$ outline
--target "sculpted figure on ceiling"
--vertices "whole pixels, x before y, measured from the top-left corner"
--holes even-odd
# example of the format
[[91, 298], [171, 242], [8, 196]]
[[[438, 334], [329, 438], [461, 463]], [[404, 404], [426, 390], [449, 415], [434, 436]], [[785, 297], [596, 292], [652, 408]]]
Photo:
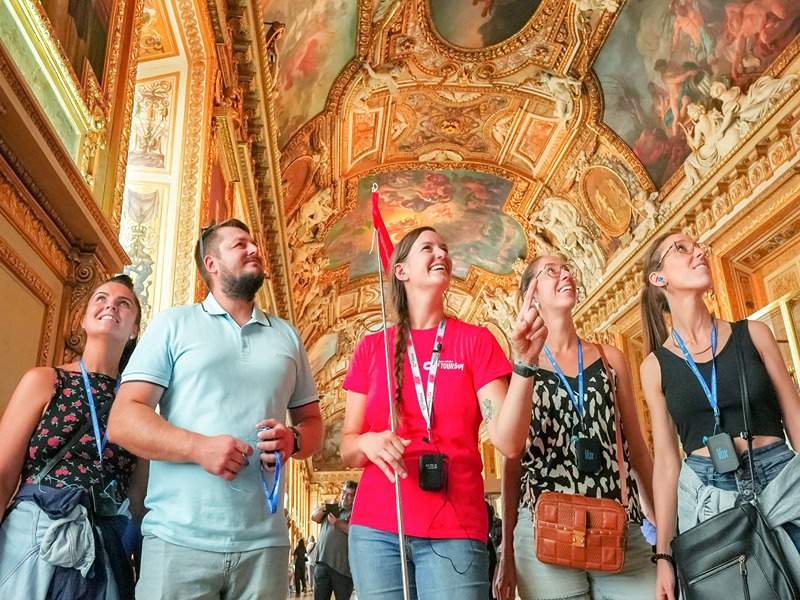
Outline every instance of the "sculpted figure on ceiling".
[[290, 227], [293, 231], [290, 235], [290, 242], [292, 246], [320, 240], [320, 233], [321, 229], [333, 213], [332, 198], [332, 188], [328, 187], [317, 191], [310, 199], [301, 204], [294, 218]]
[[710, 96], [721, 103], [721, 111], [723, 118], [721, 126], [724, 130], [732, 125], [736, 126], [743, 137], [769, 110], [780, 96], [790, 89], [798, 77], [794, 75], [788, 75], [778, 79], [767, 76], [763, 76], [756, 80], [749, 88], [746, 94], [743, 94], [738, 86], [727, 87], [723, 82], [718, 81], [711, 84], [709, 92]]
[[364, 61], [362, 64], [363, 70], [361, 86], [355, 94], [352, 100], [351, 107], [354, 112], [365, 112], [369, 111], [368, 100], [371, 95], [380, 88], [385, 87], [391, 96], [396, 96], [399, 90], [397, 81], [404, 70], [404, 65], [400, 62], [394, 62], [373, 68], [368, 62]]
[[482, 296], [484, 307], [485, 321], [491, 322], [497, 325], [500, 330], [504, 332], [512, 331], [517, 312], [514, 292], [507, 290], [499, 286], [492, 289], [485, 290]]
[[720, 109], [713, 107], [709, 109], [698, 103], [690, 103], [686, 108], [690, 123], [689, 128], [680, 123], [684, 130], [691, 153], [684, 163], [684, 168], [686, 175], [685, 189], [691, 189], [725, 156], [744, 138], [754, 125], [764, 117], [782, 95], [792, 87], [797, 79], [797, 75], [789, 75], [780, 79], [764, 76], [755, 81], [746, 94], [741, 93], [740, 88], [735, 86], [729, 88], [723, 82], [713, 82], [709, 89], [710, 101], [716, 101], [721, 105]]
[[575, 263], [580, 275], [579, 286], [583, 288], [584, 293], [590, 291], [601, 279], [605, 266], [606, 259], [602, 250], [592, 234], [587, 228], [579, 223], [580, 219], [576, 208], [566, 200], [556, 197], [550, 197], [545, 199], [540, 210], [531, 223], [538, 230], [554, 239], [556, 247]]
[[574, 114], [574, 96], [580, 96], [582, 86], [580, 81], [571, 77], [564, 76], [562, 77], [546, 71], [542, 71], [537, 77], [537, 82], [545, 92], [553, 98], [555, 105], [554, 116], [559, 119], [569, 120]]
[[573, 3], [578, 11], [582, 12], [601, 11], [607, 11], [614, 14], [619, 8], [619, 0], [572, 0]]

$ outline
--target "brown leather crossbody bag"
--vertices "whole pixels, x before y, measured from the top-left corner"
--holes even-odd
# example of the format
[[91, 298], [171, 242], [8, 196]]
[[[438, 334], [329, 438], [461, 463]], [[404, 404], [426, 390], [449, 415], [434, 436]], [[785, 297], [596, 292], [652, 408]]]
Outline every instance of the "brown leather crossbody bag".
[[620, 416], [616, 394], [616, 384], [601, 346], [597, 345], [610, 386], [614, 409], [617, 461], [619, 469], [622, 503], [609, 499], [588, 497], [569, 493], [543, 492], [536, 503], [534, 521], [537, 558], [544, 563], [572, 568], [616, 573], [622, 570], [624, 563], [628, 520], [627, 509], [628, 503], [627, 468], [624, 460]]

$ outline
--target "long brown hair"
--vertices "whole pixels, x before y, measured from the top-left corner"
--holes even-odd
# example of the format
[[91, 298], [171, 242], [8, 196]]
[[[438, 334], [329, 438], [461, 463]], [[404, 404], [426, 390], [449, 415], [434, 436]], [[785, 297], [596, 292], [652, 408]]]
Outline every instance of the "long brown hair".
[[413, 245], [421, 234], [426, 231], [437, 232], [432, 227], [422, 226], [409, 231], [396, 246], [391, 258], [390, 287], [390, 294], [392, 306], [396, 320], [393, 373], [395, 386], [394, 391], [395, 412], [399, 419], [402, 399], [402, 391], [404, 375], [404, 365], [405, 355], [410, 326], [408, 299], [404, 283], [396, 277], [395, 270], [396, 265], [403, 262], [407, 259]]
[[662, 288], [654, 285], [650, 282], [650, 275], [661, 269], [661, 247], [664, 241], [677, 232], [666, 232], [656, 237], [651, 244], [642, 259], [643, 275], [643, 287], [640, 298], [640, 308], [646, 354], [650, 353], [663, 344], [669, 334], [664, 314], [670, 312], [666, 297]]

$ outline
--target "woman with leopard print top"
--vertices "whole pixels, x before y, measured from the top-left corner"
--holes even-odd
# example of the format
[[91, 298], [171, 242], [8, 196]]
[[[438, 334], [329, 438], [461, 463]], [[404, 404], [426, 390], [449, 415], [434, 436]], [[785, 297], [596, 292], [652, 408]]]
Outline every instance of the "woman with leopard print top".
[[[623, 453], [628, 475], [628, 514], [631, 522], [642, 524], [652, 489], [652, 460], [641, 434], [636, 410], [629, 367], [623, 354], [614, 347], [602, 345], [612, 373], [606, 373], [598, 346], [578, 338], [572, 315], [576, 302], [577, 287], [571, 266], [558, 256], [540, 256], [528, 265], [521, 279], [520, 293], [524, 294], [534, 285], [534, 300], [548, 330], [546, 342], [537, 363], [524, 366], [536, 370], [528, 447], [521, 460], [506, 460], [503, 473], [503, 544], [495, 585], [498, 600], [513, 599], [515, 586], [522, 599], [585, 599], [613, 597], [644, 598], [651, 596], [655, 581], [655, 569], [650, 560], [650, 548], [637, 527], [629, 527], [624, 569], [619, 573], [605, 573], [553, 566], [537, 560], [535, 548], [533, 510], [541, 492], [553, 491], [622, 501], [617, 460], [614, 404], [609, 376], [614, 377], [623, 430]], [[580, 436], [597, 444], [600, 460], [589, 469], [585, 464], [579, 469], [574, 452], [574, 443]]]

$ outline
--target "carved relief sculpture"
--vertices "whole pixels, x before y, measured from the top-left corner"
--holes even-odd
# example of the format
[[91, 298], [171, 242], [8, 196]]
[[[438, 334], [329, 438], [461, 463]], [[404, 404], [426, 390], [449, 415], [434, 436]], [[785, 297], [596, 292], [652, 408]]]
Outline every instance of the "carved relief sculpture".
[[571, 77], [562, 77], [546, 71], [542, 71], [538, 76], [536, 80], [538, 84], [555, 102], [554, 116], [559, 119], [570, 120], [574, 113], [574, 100], [573, 96], [580, 96], [582, 87], [581, 82]]
[[174, 86], [172, 80], [159, 80], [137, 86], [134, 104], [134, 111], [131, 142], [129, 153], [129, 165], [134, 166], [157, 168], [165, 168], [171, 116], [170, 111]]
[[605, 266], [605, 257], [601, 249], [588, 229], [584, 226], [579, 224], [579, 216], [575, 207], [567, 201], [556, 197], [551, 197], [544, 200], [542, 208], [530, 223], [547, 237], [547, 233], [554, 238], [556, 247], [575, 263], [580, 275], [578, 285], [586, 292], [590, 290], [601, 280]]

